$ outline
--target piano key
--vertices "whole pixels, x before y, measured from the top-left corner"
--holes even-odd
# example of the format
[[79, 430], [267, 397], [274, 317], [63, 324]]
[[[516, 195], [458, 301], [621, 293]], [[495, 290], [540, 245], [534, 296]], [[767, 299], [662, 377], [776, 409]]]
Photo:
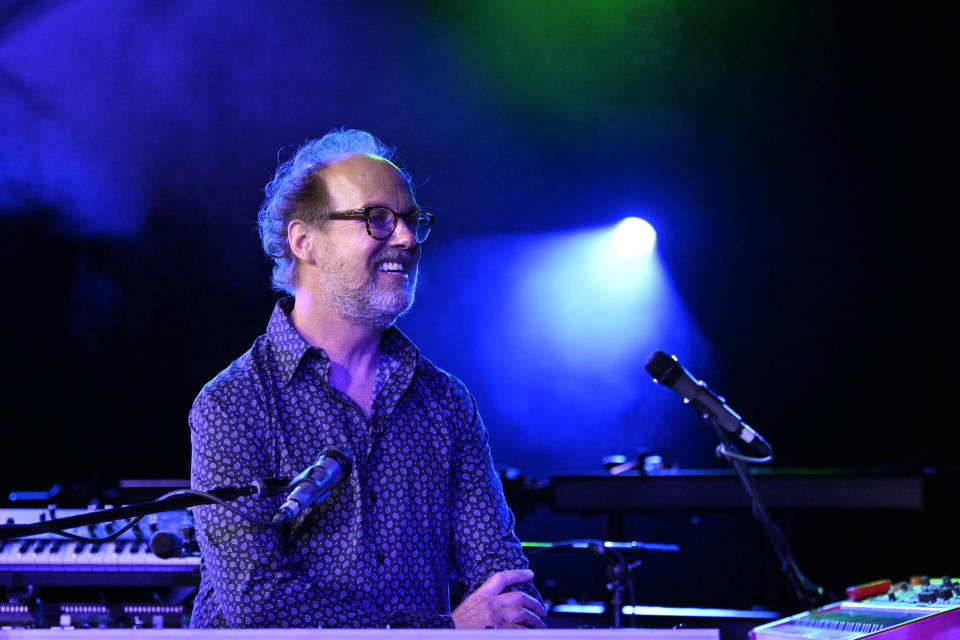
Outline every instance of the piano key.
[[80, 552], [76, 554], [76, 563], [78, 567], [87, 567], [100, 565], [104, 565], [104, 557], [106, 554], [100, 552], [101, 545], [94, 543], [84, 545]]
[[[136, 527], [124, 533], [117, 539], [103, 543], [87, 543], [66, 539], [51, 533], [0, 542], [0, 572], [19, 572], [22, 578], [39, 585], [101, 585], [105, 586], [140, 585], [163, 586], [169, 584], [189, 584], [196, 579], [200, 556], [166, 559], [159, 558], [150, 550], [145, 528]], [[18, 524], [27, 524], [41, 518], [38, 512], [17, 509], [4, 511], [0, 516], [14, 518]], [[59, 515], [77, 515], [86, 511], [80, 510], [63, 510]], [[164, 520], [160, 529], [166, 530], [179, 523]]]
[[20, 561], [23, 566], [33, 566], [44, 563], [43, 559], [44, 555], [42, 541], [36, 540], [23, 552], [19, 555], [21, 556]]
[[7, 541], [0, 549], [0, 565], [5, 565], [14, 561], [18, 553], [19, 545], [17, 541]]
[[43, 560], [46, 565], [53, 567], [60, 567], [69, 561], [68, 559], [72, 560], [74, 554], [73, 549], [74, 545], [65, 541], [54, 539], [43, 555]]

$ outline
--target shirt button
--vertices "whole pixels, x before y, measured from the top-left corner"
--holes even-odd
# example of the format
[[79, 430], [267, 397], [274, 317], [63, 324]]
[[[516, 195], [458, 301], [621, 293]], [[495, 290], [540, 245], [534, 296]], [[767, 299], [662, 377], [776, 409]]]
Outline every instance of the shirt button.
[[371, 500], [373, 503], [377, 503], [378, 501], [378, 496], [375, 494], [373, 494], [371, 498]]
[[385, 557], [383, 553], [379, 553], [376, 555], [376, 559], [378, 564], [382, 564], [384, 561]]

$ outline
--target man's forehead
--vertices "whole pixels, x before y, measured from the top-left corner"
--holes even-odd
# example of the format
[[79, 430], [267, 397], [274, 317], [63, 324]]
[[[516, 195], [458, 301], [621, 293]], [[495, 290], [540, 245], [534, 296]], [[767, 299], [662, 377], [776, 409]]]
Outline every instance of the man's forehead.
[[348, 155], [326, 165], [320, 171], [335, 206], [365, 206], [359, 201], [371, 198], [384, 200], [384, 204], [390, 204], [386, 201], [399, 194], [403, 197], [413, 198], [413, 193], [407, 180], [398, 167], [388, 160], [379, 156], [358, 153]]

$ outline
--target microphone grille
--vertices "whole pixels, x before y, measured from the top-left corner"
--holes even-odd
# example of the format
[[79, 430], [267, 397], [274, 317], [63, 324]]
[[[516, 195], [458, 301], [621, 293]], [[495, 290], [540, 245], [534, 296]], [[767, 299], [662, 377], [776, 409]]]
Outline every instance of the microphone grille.
[[676, 380], [682, 372], [682, 370], [675, 358], [668, 355], [664, 352], [658, 350], [651, 354], [648, 358], [645, 364], [646, 371], [659, 383], [670, 387]]

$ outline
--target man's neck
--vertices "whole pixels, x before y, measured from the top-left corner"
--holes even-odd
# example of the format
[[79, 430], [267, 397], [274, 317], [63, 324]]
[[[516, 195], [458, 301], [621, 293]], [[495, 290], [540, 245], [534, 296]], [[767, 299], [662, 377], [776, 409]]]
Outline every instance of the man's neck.
[[330, 359], [330, 384], [351, 396], [367, 416], [371, 415], [373, 390], [378, 362], [380, 340], [384, 330], [361, 326], [342, 317], [316, 297], [304, 292], [297, 292], [294, 307], [289, 316], [294, 327], [310, 346], [322, 348]]
[[294, 307], [290, 314], [290, 319], [297, 332], [312, 346], [322, 348], [333, 362], [350, 369], [363, 362], [376, 357], [384, 329], [376, 329], [359, 325], [342, 317], [316, 297], [299, 293], [295, 298]]

